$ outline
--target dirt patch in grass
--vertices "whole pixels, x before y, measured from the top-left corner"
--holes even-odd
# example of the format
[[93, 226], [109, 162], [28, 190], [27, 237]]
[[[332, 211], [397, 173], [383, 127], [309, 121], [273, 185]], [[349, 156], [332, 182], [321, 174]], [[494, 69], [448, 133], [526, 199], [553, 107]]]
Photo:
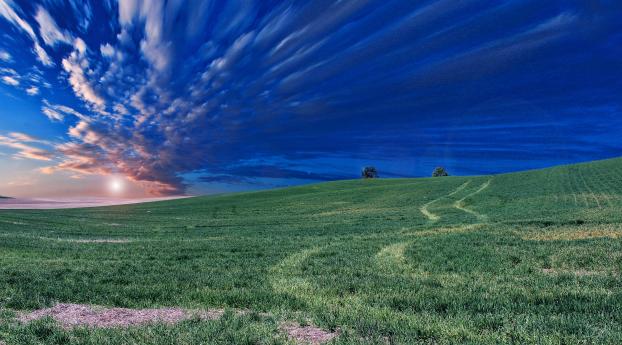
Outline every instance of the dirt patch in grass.
[[23, 323], [26, 323], [46, 317], [50, 317], [59, 323], [63, 328], [70, 329], [75, 327], [108, 328], [136, 326], [157, 323], [174, 324], [186, 320], [194, 318], [199, 318], [205, 320], [219, 319], [224, 313], [222, 310], [194, 311], [177, 308], [145, 309], [108, 308], [77, 304], [57, 304], [55, 307], [37, 310], [30, 313], [22, 313], [18, 316], [18, 320]]
[[[58, 304], [53, 307], [27, 312], [17, 313], [17, 320], [24, 324], [44, 318], [49, 317], [56, 321], [63, 328], [69, 330], [77, 327], [98, 328], [121, 328], [146, 325], [159, 323], [171, 325], [187, 320], [197, 318], [201, 320], [215, 320], [221, 318], [224, 314], [224, 310], [220, 309], [204, 310], [191, 310], [179, 308], [142, 309], [112, 308], [79, 304]], [[331, 340], [339, 335], [339, 330], [332, 332], [310, 325], [303, 326], [294, 322], [282, 322], [279, 327], [279, 331], [285, 334], [298, 344], [306, 344], [319, 345]], [[248, 314], [249, 310], [240, 310], [235, 313], [241, 315]], [[268, 314], [260, 313], [260, 315], [268, 318]], [[4, 345], [1, 340], [0, 345]]]
[[283, 324], [278, 328], [292, 340], [299, 344], [307, 344], [318, 345], [330, 341], [339, 335], [339, 331], [332, 332], [310, 325], [303, 326], [297, 323], [289, 322]]

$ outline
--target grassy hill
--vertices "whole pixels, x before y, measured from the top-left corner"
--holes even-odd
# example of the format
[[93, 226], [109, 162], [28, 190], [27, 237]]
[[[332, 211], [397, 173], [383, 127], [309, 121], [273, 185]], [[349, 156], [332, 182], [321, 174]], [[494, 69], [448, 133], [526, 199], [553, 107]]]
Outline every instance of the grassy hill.
[[[0, 309], [0, 318], [0, 336], [9, 343], [58, 343], [58, 339], [70, 339], [74, 344], [93, 343], [105, 335], [111, 344], [196, 342], [266, 344], [283, 342], [276, 335], [277, 319], [309, 320], [326, 329], [341, 329], [337, 344], [524, 343], [552, 344], [565, 343], [622, 344], [622, 158], [548, 169], [492, 176], [341, 181], [276, 190], [93, 209], [16, 211], [0, 211]], [[17, 326], [8, 324], [15, 311], [51, 306], [59, 301], [134, 308], [169, 306], [192, 308], [219, 307], [265, 312], [272, 316], [266, 320], [252, 313], [208, 322], [190, 321], [170, 327], [154, 326], [124, 330], [85, 330], [69, 332], [47, 322]]]

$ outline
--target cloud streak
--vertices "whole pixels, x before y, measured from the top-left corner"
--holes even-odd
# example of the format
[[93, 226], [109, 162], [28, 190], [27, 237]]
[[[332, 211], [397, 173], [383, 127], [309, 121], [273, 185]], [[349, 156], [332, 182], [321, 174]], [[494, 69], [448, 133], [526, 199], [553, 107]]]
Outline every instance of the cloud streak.
[[33, 146], [36, 144], [43, 144], [49, 146], [49, 142], [37, 139], [24, 133], [13, 132], [6, 135], [8, 136], [0, 135], [0, 145], [16, 151], [13, 155], [14, 158], [21, 159], [29, 159], [43, 161], [51, 161], [54, 156], [53, 152]]
[[33, 49], [39, 61], [46, 66], [52, 66], [53, 64], [49, 56], [45, 50], [40, 46], [39, 40], [35, 33], [30, 24], [20, 17], [15, 10], [15, 4], [10, 0], [0, 0], [0, 15], [8, 21], [13, 24], [19, 29], [27, 34], [31, 39], [33, 43]]

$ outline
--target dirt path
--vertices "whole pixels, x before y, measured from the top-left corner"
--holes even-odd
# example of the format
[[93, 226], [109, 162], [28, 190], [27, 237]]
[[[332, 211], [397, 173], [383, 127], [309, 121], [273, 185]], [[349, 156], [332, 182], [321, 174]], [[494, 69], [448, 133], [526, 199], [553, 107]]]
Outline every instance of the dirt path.
[[425, 204], [420, 208], [420, 212], [430, 220], [430, 221], [435, 222], [441, 219], [441, 217], [440, 216], [429, 211], [429, 207], [433, 205], [435, 203], [445, 198], [450, 197], [458, 193], [467, 187], [471, 181], [469, 180], [457, 188], [457, 189], [450, 193], [446, 195], [444, 195]]

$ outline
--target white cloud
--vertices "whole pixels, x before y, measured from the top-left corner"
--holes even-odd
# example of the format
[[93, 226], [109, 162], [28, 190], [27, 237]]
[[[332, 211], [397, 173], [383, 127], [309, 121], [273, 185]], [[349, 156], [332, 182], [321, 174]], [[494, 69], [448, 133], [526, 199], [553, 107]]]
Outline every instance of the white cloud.
[[106, 45], [101, 45], [100, 48], [101, 55], [107, 57], [112, 57], [115, 53], [115, 49], [108, 43], [104, 44]]
[[33, 41], [38, 40], [31, 26], [18, 15], [13, 8], [14, 4], [12, 0], [0, 0], [0, 14], [8, 21], [12, 23], [25, 32], [30, 36]]
[[11, 54], [4, 50], [0, 50], [0, 60], [1, 60], [5, 62], [13, 62]]
[[120, 104], [116, 104], [113, 108], [116, 113], [123, 115], [128, 115], [129, 113], [129, 112], [126, 107], [122, 104], [118, 103]]
[[86, 44], [81, 38], [75, 38], [74, 45], [75, 50], [66, 58], [62, 60], [62, 64], [65, 71], [69, 73], [69, 81], [76, 95], [88, 102], [94, 105], [101, 110], [103, 110], [105, 103], [103, 98], [98, 95], [89, 82], [86, 77], [85, 70], [88, 70], [89, 62], [86, 56]]
[[39, 25], [40, 30], [40, 34], [44, 41], [46, 45], [50, 46], [54, 46], [59, 42], [70, 44], [72, 40], [71, 35], [65, 31], [61, 31], [52, 17], [42, 6], [39, 6], [35, 15], [35, 19]]
[[74, 47], [80, 54], [84, 55], [86, 51], [86, 47], [87, 49], [85, 42], [79, 37], [74, 40]]
[[26, 89], [27, 94], [31, 96], [33, 96], [39, 94], [39, 88], [35, 86], [31, 86], [30, 88]]
[[24, 77], [24, 79], [29, 81], [32, 86], [36, 86], [38, 88], [44, 87], [47, 88], [51, 88], [52, 85], [44, 79], [43, 74], [43, 73], [40, 69], [35, 66], [34, 66], [29, 73], [27, 73]]
[[42, 108], [42, 113], [48, 117], [51, 121], [63, 121], [64, 117], [61, 113], [51, 108], [45, 106], [43, 107]]
[[30, 37], [34, 44], [33, 49], [36, 55], [40, 62], [47, 66], [53, 66], [53, 63], [45, 51], [40, 45], [38, 39], [31, 26], [25, 21], [15, 12], [14, 7], [15, 5], [12, 0], [0, 0], [0, 15], [10, 22], [23, 31]]
[[[140, 43], [141, 50], [144, 56], [156, 70], [161, 71], [167, 70], [171, 63], [171, 58], [172, 54], [170, 44], [163, 39], [164, 33], [163, 1], [151, 1], [121, 0], [119, 3], [119, 20], [120, 24], [127, 28], [131, 26], [135, 17], [140, 18], [144, 24], [144, 29], [145, 37]], [[173, 8], [178, 8], [178, 6], [173, 6]]]
[[122, 25], [126, 25], [131, 23], [132, 19], [138, 14], [139, 4], [137, 0], [119, 0], [119, 21]]
[[17, 86], [20, 84], [18, 79], [15, 78], [10, 76], [3, 76], [2, 79], [3, 83], [8, 84], [6, 85]]
[[50, 120], [55, 121], [60, 121], [64, 120], [65, 116], [74, 116], [83, 121], [84, 121], [88, 118], [81, 113], [70, 107], [58, 104], [53, 104], [49, 103], [45, 98], [43, 101], [44, 107], [43, 105], [42, 110], [43, 114], [47, 116]]
[[34, 51], [39, 61], [46, 66], [53, 66], [54, 64], [45, 50], [37, 43], [35, 43], [34, 46]]

